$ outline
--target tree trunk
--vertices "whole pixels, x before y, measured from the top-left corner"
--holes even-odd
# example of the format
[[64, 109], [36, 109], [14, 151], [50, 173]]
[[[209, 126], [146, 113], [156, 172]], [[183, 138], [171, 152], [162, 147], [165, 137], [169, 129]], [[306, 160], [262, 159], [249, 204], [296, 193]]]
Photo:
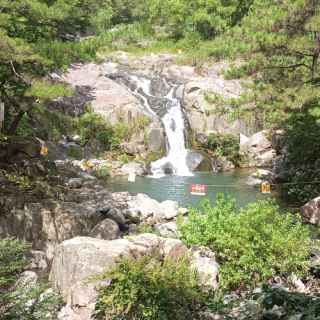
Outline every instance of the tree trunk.
[[25, 111], [20, 111], [16, 117], [15, 117], [10, 126], [7, 133], [10, 135], [14, 135], [15, 134], [20, 122], [22, 119], [25, 113]]

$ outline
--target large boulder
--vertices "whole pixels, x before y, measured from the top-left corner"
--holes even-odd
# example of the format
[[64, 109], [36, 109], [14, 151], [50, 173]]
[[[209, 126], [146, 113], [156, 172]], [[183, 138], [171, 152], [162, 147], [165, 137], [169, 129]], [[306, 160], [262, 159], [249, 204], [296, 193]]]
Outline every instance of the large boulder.
[[140, 214], [141, 220], [145, 220], [149, 218], [154, 218], [155, 221], [167, 220], [174, 219], [179, 213], [179, 207], [177, 202], [169, 200], [165, 201], [161, 203], [151, 198], [145, 194], [139, 194], [130, 200], [129, 199], [128, 204], [129, 212], [139, 212]]
[[320, 225], [320, 197], [318, 197], [314, 199], [305, 204], [301, 209], [301, 213], [302, 217], [306, 222], [316, 225]]
[[217, 289], [218, 287], [218, 278], [219, 266], [215, 259], [215, 254], [206, 248], [202, 247], [196, 248], [193, 252], [191, 262], [191, 267], [195, 269], [198, 273], [200, 282], [203, 287], [208, 290]]
[[240, 143], [240, 152], [247, 158], [247, 162], [245, 166], [254, 167], [271, 167], [276, 156], [276, 151], [272, 148], [271, 137], [269, 139], [269, 132], [265, 130], [257, 133], [253, 135], [247, 139], [242, 139]]
[[[90, 315], [94, 308], [95, 300], [97, 296], [97, 287], [100, 283], [92, 279], [90, 282], [90, 277], [111, 269], [124, 257], [135, 258], [153, 254], [165, 257], [178, 258], [187, 255], [187, 248], [178, 240], [165, 239], [149, 234], [145, 234], [129, 239], [119, 239], [111, 241], [107, 241], [93, 238], [79, 237], [68, 240], [59, 245], [56, 250], [50, 275], [50, 279], [54, 287], [62, 296], [64, 300], [72, 310], [75, 306], [80, 309], [83, 308], [85, 312], [78, 312], [81, 314]], [[83, 318], [87, 320], [90, 318]]]
[[90, 237], [102, 239], [107, 240], [113, 240], [119, 238], [121, 234], [120, 229], [117, 223], [114, 221], [110, 219], [105, 219], [95, 226], [90, 233]]
[[55, 289], [60, 293], [67, 305], [60, 316], [60, 319], [69, 320], [78, 319], [85, 320], [89, 320], [92, 314], [97, 296], [97, 288], [101, 285], [108, 285], [108, 283], [102, 283], [94, 278], [97, 274], [114, 268], [119, 261], [123, 258], [137, 258], [148, 255], [163, 259], [168, 258], [178, 260], [188, 255], [191, 257], [190, 269], [195, 269], [199, 274], [201, 283], [206, 289], [209, 285], [214, 290], [217, 286], [218, 268], [216, 263], [214, 263], [214, 254], [209, 255], [197, 252], [189, 252], [187, 248], [180, 240], [174, 239], [165, 239], [152, 234], [143, 234], [138, 236], [110, 241], [83, 237], [79, 237], [65, 241], [57, 247], [54, 258], [50, 275], [50, 279]]
[[[0, 214], [0, 237], [9, 237], [13, 236], [25, 241], [31, 243], [34, 250], [39, 250], [44, 252], [48, 261], [52, 260], [55, 247], [62, 241], [79, 236], [87, 236], [97, 224], [109, 217], [104, 215], [102, 211], [105, 208], [113, 208], [115, 211], [117, 205], [122, 206], [121, 201], [116, 199], [117, 198], [104, 189], [100, 190], [96, 188], [90, 189], [83, 188], [79, 189], [71, 189], [65, 195], [65, 201], [45, 201], [37, 203], [20, 203], [14, 199], [12, 205], [10, 198], [4, 199], [7, 206], [11, 205], [6, 210], [5, 214]], [[122, 222], [125, 223], [125, 219], [122, 215]]]

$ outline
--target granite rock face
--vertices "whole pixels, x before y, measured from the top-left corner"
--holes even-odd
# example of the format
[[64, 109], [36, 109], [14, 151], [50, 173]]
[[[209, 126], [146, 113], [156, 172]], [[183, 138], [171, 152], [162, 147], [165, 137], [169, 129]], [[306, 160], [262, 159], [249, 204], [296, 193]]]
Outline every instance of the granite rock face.
[[76, 314], [80, 319], [89, 320], [94, 309], [94, 305], [97, 297], [97, 287], [100, 285], [107, 285], [107, 283], [102, 283], [97, 280], [93, 280], [93, 276], [104, 271], [114, 268], [119, 261], [124, 257], [131, 258], [139, 258], [147, 255], [157, 257], [161, 259], [171, 259], [178, 260], [186, 256], [190, 256], [190, 268], [196, 270], [199, 274], [201, 284], [206, 288], [216, 289], [218, 281], [218, 266], [214, 259], [214, 254], [197, 250], [192, 252], [179, 240], [162, 238], [152, 234], [144, 234], [126, 239], [120, 239], [109, 241], [85, 237], [78, 237], [65, 241], [58, 246], [55, 253], [50, 276], [50, 279], [54, 287], [62, 296], [67, 305], [61, 313], [60, 319], [70, 320], [77, 319]]

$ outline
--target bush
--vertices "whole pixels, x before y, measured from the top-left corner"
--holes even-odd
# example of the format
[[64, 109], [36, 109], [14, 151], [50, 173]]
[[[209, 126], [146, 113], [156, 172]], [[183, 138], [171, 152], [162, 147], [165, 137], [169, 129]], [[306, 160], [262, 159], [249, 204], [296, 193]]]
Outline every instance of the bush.
[[110, 168], [106, 167], [108, 166], [104, 166], [100, 168], [94, 172], [94, 175], [97, 177], [101, 179], [105, 179], [109, 177], [110, 177]]
[[102, 116], [94, 113], [88, 112], [83, 115], [79, 120], [80, 135], [82, 139], [83, 144], [94, 141], [98, 141], [106, 150], [110, 150], [115, 147], [114, 138], [114, 131], [111, 125], [110, 125], [104, 120]]
[[46, 291], [47, 287], [41, 284], [29, 286], [28, 284], [16, 286], [16, 283], [27, 264], [26, 254], [29, 247], [26, 243], [12, 239], [2, 239], [0, 242], [0, 301], [1, 319], [6, 320], [12, 320], [16, 319], [23, 320], [53, 320], [57, 319], [57, 313], [60, 307], [60, 298], [52, 292]]
[[232, 289], [240, 287], [252, 287], [277, 275], [285, 276], [293, 273], [302, 276], [306, 273], [308, 266], [308, 260], [310, 253], [310, 239], [307, 227], [303, 226], [298, 217], [287, 213], [280, 213], [278, 206], [274, 202], [267, 200], [253, 203], [242, 209], [236, 209], [234, 199], [226, 198], [220, 194], [217, 198], [217, 203], [215, 207], [211, 206], [209, 201], [205, 201], [200, 210], [194, 209], [190, 211], [188, 222], [178, 224], [182, 238], [188, 245], [204, 245], [210, 247], [217, 255], [218, 260], [221, 265], [220, 274], [221, 286], [225, 289]]
[[129, 320], [166, 320], [173, 319], [177, 320], [194, 319], [193, 315], [198, 308], [206, 302], [207, 294], [203, 293], [199, 287], [196, 274], [190, 272], [187, 261], [174, 262], [168, 260], [161, 262], [150, 257], [146, 257], [138, 260], [124, 260], [113, 270], [102, 275], [101, 280], [110, 280], [110, 285], [100, 289], [98, 301], [96, 305], [96, 319]]
[[238, 164], [240, 160], [240, 154], [239, 156], [240, 146], [240, 142], [238, 138], [230, 134], [220, 135], [222, 134], [210, 134], [208, 138], [208, 141], [206, 146], [205, 147], [210, 150], [214, 151], [217, 156], [221, 156], [225, 157], [229, 160], [235, 164]]
[[285, 126], [283, 157], [278, 165], [279, 169], [280, 181], [285, 183], [281, 186], [284, 197], [291, 202], [300, 205], [319, 195], [320, 191], [320, 184], [319, 180], [320, 168], [320, 128], [319, 121], [320, 115], [315, 112], [320, 110], [320, 106], [316, 106], [316, 108], [294, 114], [286, 121]]

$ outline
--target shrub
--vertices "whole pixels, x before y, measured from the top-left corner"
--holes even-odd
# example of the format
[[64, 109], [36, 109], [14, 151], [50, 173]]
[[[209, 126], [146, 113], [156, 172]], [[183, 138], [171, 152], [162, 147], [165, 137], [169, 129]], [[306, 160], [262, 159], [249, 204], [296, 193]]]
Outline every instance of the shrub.
[[280, 213], [278, 206], [273, 202], [269, 200], [253, 203], [242, 209], [236, 209], [234, 199], [226, 198], [220, 194], [217, 198], [217, 203], [215, 207], [211, 206], [209, 201], [205, 201], [200, 209], [191, 210], [188, 221], [179, 225], [182, 238], [188, 245], [204, 245], [209, 247], [216, 253], [221, 266], [220, 272], [222, 288], [231, 289], [242, 287], [252, 287], [277, 275], [288, 275], [293, 273], [302, 276], [306, 273], [308, 266], [308, 260], [310, 252], [310, 239], [307, 227], [303, 226], [298, 217], [288, 213]]
[[287, 200], [299, 205], [304, 203], [318, 196], [320, 192], [320, 184], [319, 180], [320, 168], [320, 141], [319, 137], [320, 133], [320, 127], [319, 122], [320, 114], [315, 113], [320, 107], [318, 105], [313, 109], [291, 115], [285, 124], [285, 130], [283, 156], [278, 164], [279, 174], [281, 181], [285, 183], [281, 186], [283, 194]]
[[26, 253], [29, 247], [26, 243], [12, 239], [2, 239], [0, 242], [0, 301], [1, 319], [6, 320], [12, 320], [16, 319], [23, 320], [53, 320], [57, 319], [57, 313], [60, 307], [60, 298], [52, 292], [46, 290], [46, 286], [40, 284], [31, 286], [27, 285], [23, 285], [15, 286], [16, 282], [27, 265]]
[[83, 115], [79, 120], [79, 125], [80, 133], [82, 140], [83, 144], [87, 143], [94, 140], [98, 141], [106, 150], [111, 150], [114, 145], [113, 137], [114, 133], [113, 128], [104, 120], [102, 116], [94, 113], [88, 112]]
[[95, 176], [101, 179], [105, 179], [109, 177], [110, 175], [110, 169], [106, 166], [104, 166], [95, 171]]
[[236, 164], [240, 161], [239, 150], [240, 152], [240, 143], [238, 138], [230, 134], [220, 135], [222, 134], [210, 134], [208, 138], [208, 141], [206, 147], [208, 149], [214, 151], [217, 156], [223, 156], [225, 157], [232, 162]]
[[193, 319], [193, 315], [200, 305], [204, 304], [208, 295], [203, 293], [198, 284], [197, 277], [195, 273], [190, 272], [187, 261], [174, 262], [168, 260], [161, 262], [153, 258], [145, 257], [138, 260], [124, 260], [113, 270], [102, 275], [101, 279], [106, 280], [110, 280], [110, 285], [101, 288], [99, 292], [99, 297], [96, 306], [96, 319], [151, 320], [164, 320], [173, 319], [178, 320]]

